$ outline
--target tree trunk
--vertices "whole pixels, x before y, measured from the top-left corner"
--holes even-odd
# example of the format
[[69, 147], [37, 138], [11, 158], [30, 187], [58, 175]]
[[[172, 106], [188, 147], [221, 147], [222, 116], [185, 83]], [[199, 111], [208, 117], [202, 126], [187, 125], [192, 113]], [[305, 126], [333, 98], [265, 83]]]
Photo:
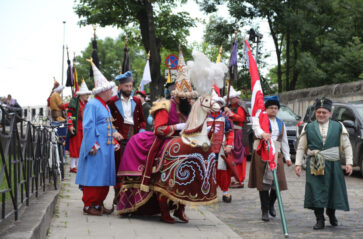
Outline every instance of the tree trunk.
[[299, 44], [295, 41], [293, 42], [294, 58], [294, 62], [293, 73], [293, 77], [291, 83], [290, 90], [295, 90], [296, 84], [298, 77], [298, 73], [296, 65], [297, 63], [298, 54], [297, 49], [297, 44]]
[[140, 10], [137, 15], [140, 25], [140, 29], [142, 37], [143, 44], [146, 52], [150, 51], [150, 68], [152, 81], [150, 84], [151, 100], [155, 100], [158, 97], [163, 96], [163, 84], [165, 80], [161, 75], [160, 70], [161, 57], [160, 56], [160, 46], [161, 48], [160, 40], [156, 38], [154, 21], [152, 4], [148, 1], [145, 1], [145, 8]]
[[285, 87], [285, 91], [289, 91], [290, 86], [290, 82], [289, 78], [290, 74], [290, 34], [289, 29], [286, 36], [286, 64]]
[[271, 36], [272, 36], [274, 42], [277, 59], [278, 66], [277, 67], [277, 74], [278, 88], [278, 92], [281, 93], [282, 91], [282, 79], [281, 62], [281, 51], [280, 51], [278, 42], [277, 33], [276, 34], [272, 26], [272, 21], [270, 15], [268, 15], [267, 20], [268, 18], [269, 27], [271, 32]]

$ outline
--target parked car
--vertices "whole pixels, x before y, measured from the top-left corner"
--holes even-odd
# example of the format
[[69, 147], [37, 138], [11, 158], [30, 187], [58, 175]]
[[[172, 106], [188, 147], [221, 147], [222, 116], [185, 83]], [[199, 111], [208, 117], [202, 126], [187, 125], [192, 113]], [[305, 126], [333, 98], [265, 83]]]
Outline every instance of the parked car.
[[[289, 145], [290, 149], [290, 154], [292, 155], [292, 159], [294, 162], [294, 156], [296, 152], [294, 145], [297, 138], [297, 126], [301, 120], [301, 116], [296, 114], [289, 108], [285, 105], [281, 104], [281, 106], [277, 116], [279, 118], [285, 123], [286, 127]], [[247, 121], [244, 125], [243, 130], [243, 135], [247, 137], [243, 137], [243, 143], [245, 147], [248, 156], [250, 158], [253, 145], [254, 135], [252, 128], [252, 124], [250, 114], [251, 116], [251, 102], [245, 100], [246, 108], [247, 106], [249, 116], [247, 117]]]
[[[359, 102], [342, 103], [338, 103], [334, 102], [332, 110], [332, 119], [338, 121], [342, 122], [346, 128], [349, 134], [350, 141], [352, 145], [353, 153], [353, 166], [359, 166], [362, 177], [363, 175], [363, 101], [357, 101]], [[306, 124], [315, 120], [315, 110], [313, 106], [309, 106], [306, 112], [304, 119], [304, 123], [299, 127], [298, 131], [299, 135]], [[345, 159], [343, 158], [341, 162], [345, 166]], [[297, 146], [297, 141], [296, 146]]]

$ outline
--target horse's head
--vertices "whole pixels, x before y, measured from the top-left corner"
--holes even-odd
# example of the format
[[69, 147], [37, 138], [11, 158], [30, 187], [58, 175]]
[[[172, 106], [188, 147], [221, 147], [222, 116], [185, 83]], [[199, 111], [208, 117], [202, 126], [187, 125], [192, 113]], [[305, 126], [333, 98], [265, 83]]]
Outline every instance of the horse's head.
[[201, 109], [207, 113], [211, 112], [212, 111], [216, 112], [220, 110], [220, 105], [214, 100], [212, 96], [203, 96], [198, 99], [200, 103]]

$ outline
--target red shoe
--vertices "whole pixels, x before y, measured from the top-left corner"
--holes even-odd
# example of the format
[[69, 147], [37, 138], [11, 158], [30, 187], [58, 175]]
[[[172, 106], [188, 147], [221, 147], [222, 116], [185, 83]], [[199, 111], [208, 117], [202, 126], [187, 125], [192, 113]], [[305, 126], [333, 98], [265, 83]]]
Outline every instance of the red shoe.
[[72, 173], [77, 173], [77, 167], [73, 168], [71, 168], [70, 171]]
[[182, 221], [186, 223], [190, 222], [189, 221], [189, 220], [186, 215], [185, 212], [185, 205], [181, 205], [180, 203], [178, 210], [177, 208], [174, 212], [174, 216], [178, 218]]
[[97, 209], [93, 206], [89, 206], [88, 209], [84, 208], [83, 209], [84, 214], [89, 215], [97, 216], [101, 216], [102, 215], [102, 211]]

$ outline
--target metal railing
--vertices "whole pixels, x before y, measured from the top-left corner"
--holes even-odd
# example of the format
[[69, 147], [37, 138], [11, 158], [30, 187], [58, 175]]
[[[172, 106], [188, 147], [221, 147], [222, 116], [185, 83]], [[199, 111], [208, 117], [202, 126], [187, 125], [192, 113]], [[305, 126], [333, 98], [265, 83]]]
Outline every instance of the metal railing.
[[23, 205], [30, 206], [29, 202], [32, 198], [37, 197], [43, 192], [54, 189], [49, 185], [56, 185], [59, 178], [52, 175], [53, 171], [49, 167], [50, 142], [51, 132], [46, 128], [41, 125], [36, 125], [22, 118], [15, 112], [8, 112], [6, 108], [0, 106], [2, 113], [0, 133], [0, 187], [1, 215], [0, 222], [13, 215], [16, 221], [19, 217], [19, 210]]

